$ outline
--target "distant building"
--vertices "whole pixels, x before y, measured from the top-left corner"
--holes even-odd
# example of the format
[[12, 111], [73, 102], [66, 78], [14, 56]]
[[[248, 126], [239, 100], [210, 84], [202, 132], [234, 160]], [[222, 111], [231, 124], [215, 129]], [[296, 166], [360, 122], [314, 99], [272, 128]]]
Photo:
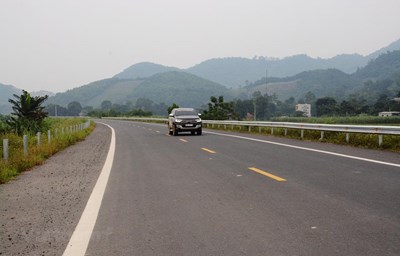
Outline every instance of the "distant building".
[[394, 111], [387, 111], [385, 112], [379, 112], [379, 116], [384, 116], [382, 117], [391, 116], [400, 116], [400, 112]]
[[306, 117], [311, 117], [311, 105], [309, 104], [298, 104], [295, 106], [295, 110], [301, 112], [303, 112], [303, 115]]

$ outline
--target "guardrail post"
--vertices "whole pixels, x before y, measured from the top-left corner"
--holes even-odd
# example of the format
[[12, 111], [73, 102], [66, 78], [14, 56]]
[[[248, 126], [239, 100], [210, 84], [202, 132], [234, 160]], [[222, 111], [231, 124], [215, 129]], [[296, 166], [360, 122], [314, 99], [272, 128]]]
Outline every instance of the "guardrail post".
[[287, 128], [285, 128], [284, 131], [284, 135], [287, 136]]
[[321, 135], [320, 140], [323, 140], [324, 136], [324, 131], [321, 131]]
[[40, 145], [41, 143], [41, 132], [37, 132], [37, 145]]
[[378, 142], [379, 146], [381, 146], [383, 142], [383, 136], [384, 135], [380, 134], [378, 136]]
[[346, 133], [346, 142], [349, 143], [349, 133]]
[[27, 156], [28, 154], [28, 137], [27, 135], [23, 135], [23, 141], [24, 151], [24, 155]]
[[9, 150], [8, 143], [9, 142], [8, 139], [3, 139], [3, 157], [6, 162], [8, 161], [8, 153], [9, 155], [8, 150]]
[[58, 128], [56, 128], [54, 133], [54, 137], [57, 138], [58, 136]]
[[274, 133], [274, 128], [272, 126], [271, 131], [271, 135], [275, 134]]
[[261, 133], [261, 129], [262, 127], [260, 125], [259, 129], [259, 133]]
[[231, 128], [233, 131], [234, 129], [234, 125], [232, 123]]
[[49, 129], [47, 132], [48, 142], [48, 144], [51, 144], [51, 132]]
[[62, 127], [61, 132], [63, 136], [64, 134], [64, 127]]
[[301, 130], [301, 139], [305, 138], [304, 137], [304, 130]]
[[248, 131], [251, 132], [251, 126], [249, 124]]

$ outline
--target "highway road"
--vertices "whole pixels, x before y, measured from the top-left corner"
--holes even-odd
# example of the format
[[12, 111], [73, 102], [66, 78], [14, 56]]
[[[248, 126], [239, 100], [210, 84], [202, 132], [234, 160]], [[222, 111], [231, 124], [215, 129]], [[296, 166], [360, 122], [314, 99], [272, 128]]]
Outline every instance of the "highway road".
[[[117, 121], [102, 121], [114, 128], [116, 143], [114, 159], [98, 217], [85, 255], [312, 255], [400, 255], [400, 154], [271, 137], [205, 130], [202, 136], [181, 135], [168, 137], [165, 125]], [[370, 162], [371, 158], [382, 162]]]

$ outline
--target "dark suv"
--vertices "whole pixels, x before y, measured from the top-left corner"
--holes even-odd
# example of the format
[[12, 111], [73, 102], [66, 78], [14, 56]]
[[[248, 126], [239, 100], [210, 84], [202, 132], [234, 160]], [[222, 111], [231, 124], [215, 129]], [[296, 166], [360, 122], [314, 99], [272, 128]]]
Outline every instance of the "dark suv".
[[192, 108], [174, 108], [169, 115], [168, 126], [168, 130], [170, 135], [176, 136], [180, 132], [190, 132], [193, 136], [196, 132], [198, 136], [202, 134], [202, 121], [200, 117], [202, 115]]

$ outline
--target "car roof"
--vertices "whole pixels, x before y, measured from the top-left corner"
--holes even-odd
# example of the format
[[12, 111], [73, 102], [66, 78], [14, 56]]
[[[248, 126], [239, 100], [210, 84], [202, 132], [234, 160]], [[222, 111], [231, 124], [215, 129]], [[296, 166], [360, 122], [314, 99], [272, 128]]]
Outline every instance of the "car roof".
[[176, 108], [173, 110], [178, 111], [195, 111], [195, 109], [193, 108]]

